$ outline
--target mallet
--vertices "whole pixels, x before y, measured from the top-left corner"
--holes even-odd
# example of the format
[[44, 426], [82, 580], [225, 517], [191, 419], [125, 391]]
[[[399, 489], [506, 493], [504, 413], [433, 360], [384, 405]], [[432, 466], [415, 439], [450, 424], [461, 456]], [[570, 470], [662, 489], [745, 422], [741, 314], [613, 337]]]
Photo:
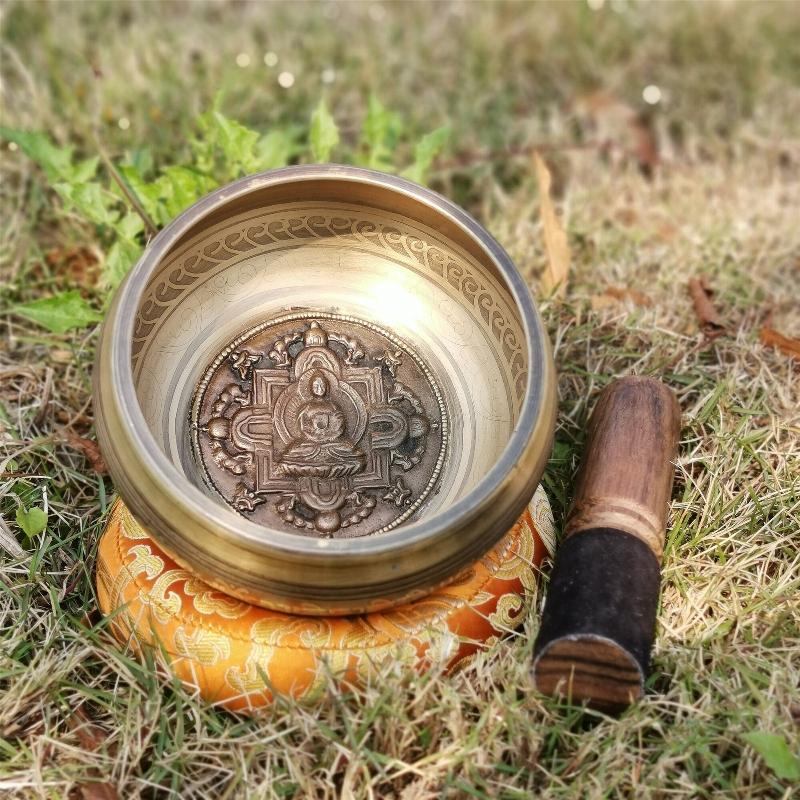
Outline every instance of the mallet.
[[642, 696], [654, 634], [660, 583], [660, 565], [680, 427], [680, 411], [674, 393], [660, 381], [648, 378], [628, 377], [613, 382], [601, 393], [589, 424], [588, 438], [573, 502], [565, 529], [565, 540], [558, 551], [534, 654], [534, 678], [538, 689], [545, 694], [560, 694], [602, 710], [619, 710]]

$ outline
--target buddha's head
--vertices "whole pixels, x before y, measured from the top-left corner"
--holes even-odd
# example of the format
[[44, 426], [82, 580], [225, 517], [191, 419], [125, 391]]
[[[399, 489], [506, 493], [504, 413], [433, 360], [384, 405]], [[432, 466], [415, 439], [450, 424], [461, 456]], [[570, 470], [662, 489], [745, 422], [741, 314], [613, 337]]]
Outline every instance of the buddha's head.
[[328, 390], [328, 384], [324, 376], [318, 374], [313, 379], [311, 383], [311, 391], [314, 396], [320, 398], [325, 396]]

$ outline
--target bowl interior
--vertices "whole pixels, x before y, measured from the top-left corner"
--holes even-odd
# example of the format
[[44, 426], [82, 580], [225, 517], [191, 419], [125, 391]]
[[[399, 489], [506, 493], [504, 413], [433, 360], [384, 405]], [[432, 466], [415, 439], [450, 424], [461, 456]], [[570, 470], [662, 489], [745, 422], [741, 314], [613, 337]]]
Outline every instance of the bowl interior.
[[[184, 476], [230, 511], [278, 528], [319, 534], [324, 528], [307, 525], [309, 517], [284, 510], [275, 518], [231, 500], [241, 482], [265, 508], [275, 509], [292, 487], [326, 497], [343, 482], [358, 491], [352, 503], [371, 503], [371, 522], [349, 525], [347, 536], [375, 533], [442, 512], [469, 493], [496, 462], [515, 428], [526, 389], [529, 357], [518, 307], [491, 258], [459, 231], [446, 214], [389, 193], [362, 198], [329, 186], [324, 192], [311, 187], [254, 192], [207, 215], [188, 229], [159, 265], [144, 288], [134, 326], [132, 366], [138, 402], [157, 445]], [[345, 478], [301, 471], [312, 451], [325, 462], [338, 459], [352, 475]], [[280, 395], [294, 383], [301, 387], [281, 406], [283, 439], [273, 431]], [[215, 417], [212, 408], [233, 384], [243, 393]], [[303, 385], [298, 370], [304, 348], [310, 365]], [[386, 444], [402, 427], [406, 441], [393, 447]], [[261, 410], [245, 424], [241, 408]], [[214, 419], [223, 419], [219, 441], [214, 441]], [[277, 340], [285, 341], [285, 352], [274, 351]], [[335, 535], [344, 535], [344, 527], [334, 523]], [[216, 469], [227, 456], [230, 468]], [[259, 479], [256, 462], [265, 470]]]

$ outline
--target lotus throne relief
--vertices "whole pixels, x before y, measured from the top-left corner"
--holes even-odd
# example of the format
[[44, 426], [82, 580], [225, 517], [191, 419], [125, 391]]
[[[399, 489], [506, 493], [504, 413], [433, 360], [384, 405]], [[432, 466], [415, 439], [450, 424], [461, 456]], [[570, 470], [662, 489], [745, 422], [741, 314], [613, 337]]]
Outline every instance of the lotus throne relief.
[[441, 393], [429, 368], [408, 345], [375, 325], [336, 315], [294, 315], [263, 325], [239, 338], [216, 358], [198, 386], [193, 405], [193, 446], [209, 484], [237, 511], [267, 525], [280, 525], [318, 536], [355, 536], [391, 529], [415, 513], [431, 493], [441, 472], [447, 441], [447, 417]]

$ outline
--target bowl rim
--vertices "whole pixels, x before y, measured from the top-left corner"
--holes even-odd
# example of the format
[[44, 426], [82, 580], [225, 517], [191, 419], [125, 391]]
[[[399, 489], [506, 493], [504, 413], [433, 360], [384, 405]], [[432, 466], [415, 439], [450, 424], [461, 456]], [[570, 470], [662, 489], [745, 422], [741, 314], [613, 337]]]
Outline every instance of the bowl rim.
[[[122, 458], [108, 460], [111, 473], [117, 485], [140, 485], [136, 493], [145, 495], [155, 487], [172, 502], [176, 514], [188, 520], [203, 518], [223, 541], [234, 542], [260, 558], [274, 556], [298, 562], [346, 559], [364, 563], [378, 556], [396, 556], [404, 552], [430, 546], [457, 521], [473, 520], [486, 511], [510, 475], [530, 462], [530, 442], [552, 403], [547, 377], [552, 374], [552, 359], [548, 339], [528, 286], [504, 249], [470, 214], [440, 194], [405, 179], [377, 171], [343, 165], [325, 164], [288, 167], [247, 176], [209, 193], [174, 219], [152, 240], [119, 289], [103, 326], [95, 376], [95, 395], [103, 401], [97, 402], [98, 434], [104, 448], [121, 453], [123, 448], [135, 453], [148, 474], [145, 482], [137, 481], [138, 475], [122, 469]], [[299, 183], [325, 180], [360, 184], [396, 193], [427, 207], [435, 215], [444, 216], [482, 251], [508, 290], [519, 315], [528, 355], [528, 376], [518, 419], [498, 460], [465, 495], [449, 507], [380, 535], [346, 539], [321, 539], [263, 526], [235, 514], [202, 491], [168, 459], [147, 425], [137, 397], [132, 368], [132, 343], [138, 308], [149, 281], [171, 248], [208, 216], [230, 202], [281, 183]], [[137, 499], [120, 492], [133, 513], [147, 522], [154, 518]], [[112, 402], [116, 416], [112, 434], [106, 430], [104, 404]], [[550, 433], [535, 460], [543, 466], [552, 436], [552, 410], [550, 414]], [[503, 532], [486, 539], [484, 550], [488, 550]], [[513, 518], [521, 512], [529, 498], [522, 498]], [[125, 443], [116, 443], [114, 437], [123, 436]]]

